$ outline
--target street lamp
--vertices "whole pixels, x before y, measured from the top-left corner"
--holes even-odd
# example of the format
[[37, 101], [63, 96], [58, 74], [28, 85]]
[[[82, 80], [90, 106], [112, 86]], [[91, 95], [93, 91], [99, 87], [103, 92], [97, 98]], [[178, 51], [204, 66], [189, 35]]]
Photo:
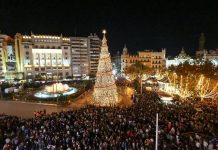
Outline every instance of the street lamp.
[[58, 94], [60, 93], [57, 93], [57, 106], [58, 104]]
[[141, 95], [142, 93], [142, 77], [141, 80], [141, 84], [140, 82], [141, 88]]
[[1, 99], [2, 101], [2, 95], [1, 86], [0, 88], [0, 93]]

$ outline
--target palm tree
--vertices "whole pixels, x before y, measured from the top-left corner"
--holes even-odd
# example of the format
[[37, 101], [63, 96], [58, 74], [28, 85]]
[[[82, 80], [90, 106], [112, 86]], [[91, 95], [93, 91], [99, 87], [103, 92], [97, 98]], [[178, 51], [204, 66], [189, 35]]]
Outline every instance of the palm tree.
[[127, 75], [132, 79], [130, 80], [135, 80], [135, 79], [139, 81], [141, 88], [141, 94], [142, 92], [142, 79], [144, 75], [147, 75], [152, 73], [153, 71], [150, 67], [146, 66], [140, 62], [136, 62], [136, 63], [132, 65], [127, 68], [126, 67], [125, 74]]

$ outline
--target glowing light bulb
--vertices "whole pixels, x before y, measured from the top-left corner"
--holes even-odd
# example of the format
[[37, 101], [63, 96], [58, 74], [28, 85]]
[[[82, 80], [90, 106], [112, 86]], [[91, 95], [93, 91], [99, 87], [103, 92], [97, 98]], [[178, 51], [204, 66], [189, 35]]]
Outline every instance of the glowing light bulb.
[[106, 34], [106, 30], [105, 29], [101, 32], [104, 34]]

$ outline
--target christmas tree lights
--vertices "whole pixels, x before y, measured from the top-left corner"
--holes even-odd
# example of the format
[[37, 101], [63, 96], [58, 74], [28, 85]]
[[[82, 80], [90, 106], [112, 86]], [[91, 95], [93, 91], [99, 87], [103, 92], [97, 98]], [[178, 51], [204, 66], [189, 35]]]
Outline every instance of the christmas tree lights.
[[94, 104], [102, 106], [112, 106], [117, 105], [118, 101], [118, 97], [117, 88], [115, 82], [114, 76], [112, 73], [112, 66], [111, 61], [110, 54], [108, 50], [107, 41], [105, 36], [106, 32], [106, 30], [103, 30], [103, 36], [101, 50], [99, 61], [98, 68], [96, 76], [96, 80], [94, 88], [93, 96]]

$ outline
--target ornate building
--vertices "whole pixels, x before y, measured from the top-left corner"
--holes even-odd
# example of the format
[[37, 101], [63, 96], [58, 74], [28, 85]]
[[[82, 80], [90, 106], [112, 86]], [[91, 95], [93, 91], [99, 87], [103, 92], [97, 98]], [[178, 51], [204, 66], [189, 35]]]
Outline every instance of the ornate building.
[[196, 52], [196, 58], [204, 60], [208, 60], [212, 62], [214, 65], [218, 65], [218, 49], [213, 50], [209, 50], [205, 49], [205, 45], [206, 39], [204, 33], [201, 33], [201, 35], [199, 39], [199, 48]]
[[187, 55], [184, 49], [184, 46], [181, 50], [181, 51], [177, 57], [179, 59], [189, 59], [190, 57], [191, 56]]
[[185, 62], [186, 61], [187, 61], [191, 64], [192, 64], [194, 60], [192, 59], [191, 58], [189, 55], [187, 55], [184, 49], [185, 48], [182, 48], [178, 56], [177, 56], [173, 59], [166, 59], [166, 68], [167, 68], [172, 65], [176, 66]]
[[165, 57], [166, 51], [167, 50], [163, 49], [160, 51], [147, 50], [141, 51], [138, 52], [138, 55], [130, 55], [128, 52], [128, 48], [127, 50], [126, 44], [123, 49], [123, 53], [121, 55], [121, 72], [124, 73], [125, 69], [125, 68], [130, 66], [136, 62], [138, 61], [151, 68], [157, 69], [164, 68], [165, 66]]
[[117, 105], [118, 101], [118, 97], [117, 88], [115, 83], [115, 79], [113, 74], [112, 73], [112, 66], [111, 61], [110, 54], [108, 51], [107, 41], [105, 36], [106, 32], [104, 29], [103, 34], [104, 34], [103, 36], [101, 49], [98, 67], [94, 89], [93, 96], [94, 104], [102, 106], [112, 106]]
[[205, 51], [203, 55], [203, 60], [208, 60], [212, 62], [213, 64], [217, 66], [218, 64], [218, 49], [214, 50]]

